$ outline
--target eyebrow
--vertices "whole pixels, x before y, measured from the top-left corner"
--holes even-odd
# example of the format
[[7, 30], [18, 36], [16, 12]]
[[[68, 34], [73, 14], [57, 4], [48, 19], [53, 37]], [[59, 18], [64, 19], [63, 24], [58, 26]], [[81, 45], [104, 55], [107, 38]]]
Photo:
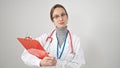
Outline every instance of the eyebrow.
[[60, 14], [55, 14], [52, 16], [58, 15], [65, 14], [67, 13], [63, 12]]

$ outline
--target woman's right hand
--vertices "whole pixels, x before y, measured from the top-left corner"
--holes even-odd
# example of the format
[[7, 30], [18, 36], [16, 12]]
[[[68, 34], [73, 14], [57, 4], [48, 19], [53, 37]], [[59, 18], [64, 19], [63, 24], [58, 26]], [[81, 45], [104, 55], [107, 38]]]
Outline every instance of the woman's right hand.
[[56, 58], [54, 57], [45, 57], [41, 60], [40, 65], [41, 66], [55, 66], [57, 62]]

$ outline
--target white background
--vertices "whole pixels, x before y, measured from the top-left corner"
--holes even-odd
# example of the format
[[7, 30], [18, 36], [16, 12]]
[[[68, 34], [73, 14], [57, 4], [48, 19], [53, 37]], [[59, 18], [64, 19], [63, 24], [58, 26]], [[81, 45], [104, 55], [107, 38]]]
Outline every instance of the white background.
[[50, 9], [54, 4], [59, 3], [63, 5], [64, 5], [68, 12], [69, 16], [68, 26], [72, 31], [74, 33], [80, 37], [81, 41], [81, 45], [83, 48], [85, 55], [86, 64], [81, 68], [120, 68], [120, 0], [0, 0], [0, 68], [33, 68], [35, 67], [30, 67], [24, 64], [22, 61], [20, 57], [24, 49], [16, 39], [18, 37], [25, 37], [27, 32], [28, 33], [34, 38], [39, 36], [44, 33], [51, 31], [54, 27], [49, 17], [49, 13]]

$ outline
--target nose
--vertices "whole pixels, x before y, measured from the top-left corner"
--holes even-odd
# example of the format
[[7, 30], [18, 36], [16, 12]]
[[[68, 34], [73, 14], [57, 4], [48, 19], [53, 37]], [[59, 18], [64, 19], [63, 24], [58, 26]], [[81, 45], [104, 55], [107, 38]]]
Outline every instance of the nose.
[[60, 15], [59, 20], [63, 20], [63, 17], [61, 16]]

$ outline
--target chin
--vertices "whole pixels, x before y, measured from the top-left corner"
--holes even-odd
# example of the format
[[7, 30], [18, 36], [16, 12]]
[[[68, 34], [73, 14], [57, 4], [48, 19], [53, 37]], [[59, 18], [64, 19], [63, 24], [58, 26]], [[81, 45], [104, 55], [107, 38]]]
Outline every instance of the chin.
[[67, 26], [65, 26], [60, 26], [57, 28], [63, 28]]

